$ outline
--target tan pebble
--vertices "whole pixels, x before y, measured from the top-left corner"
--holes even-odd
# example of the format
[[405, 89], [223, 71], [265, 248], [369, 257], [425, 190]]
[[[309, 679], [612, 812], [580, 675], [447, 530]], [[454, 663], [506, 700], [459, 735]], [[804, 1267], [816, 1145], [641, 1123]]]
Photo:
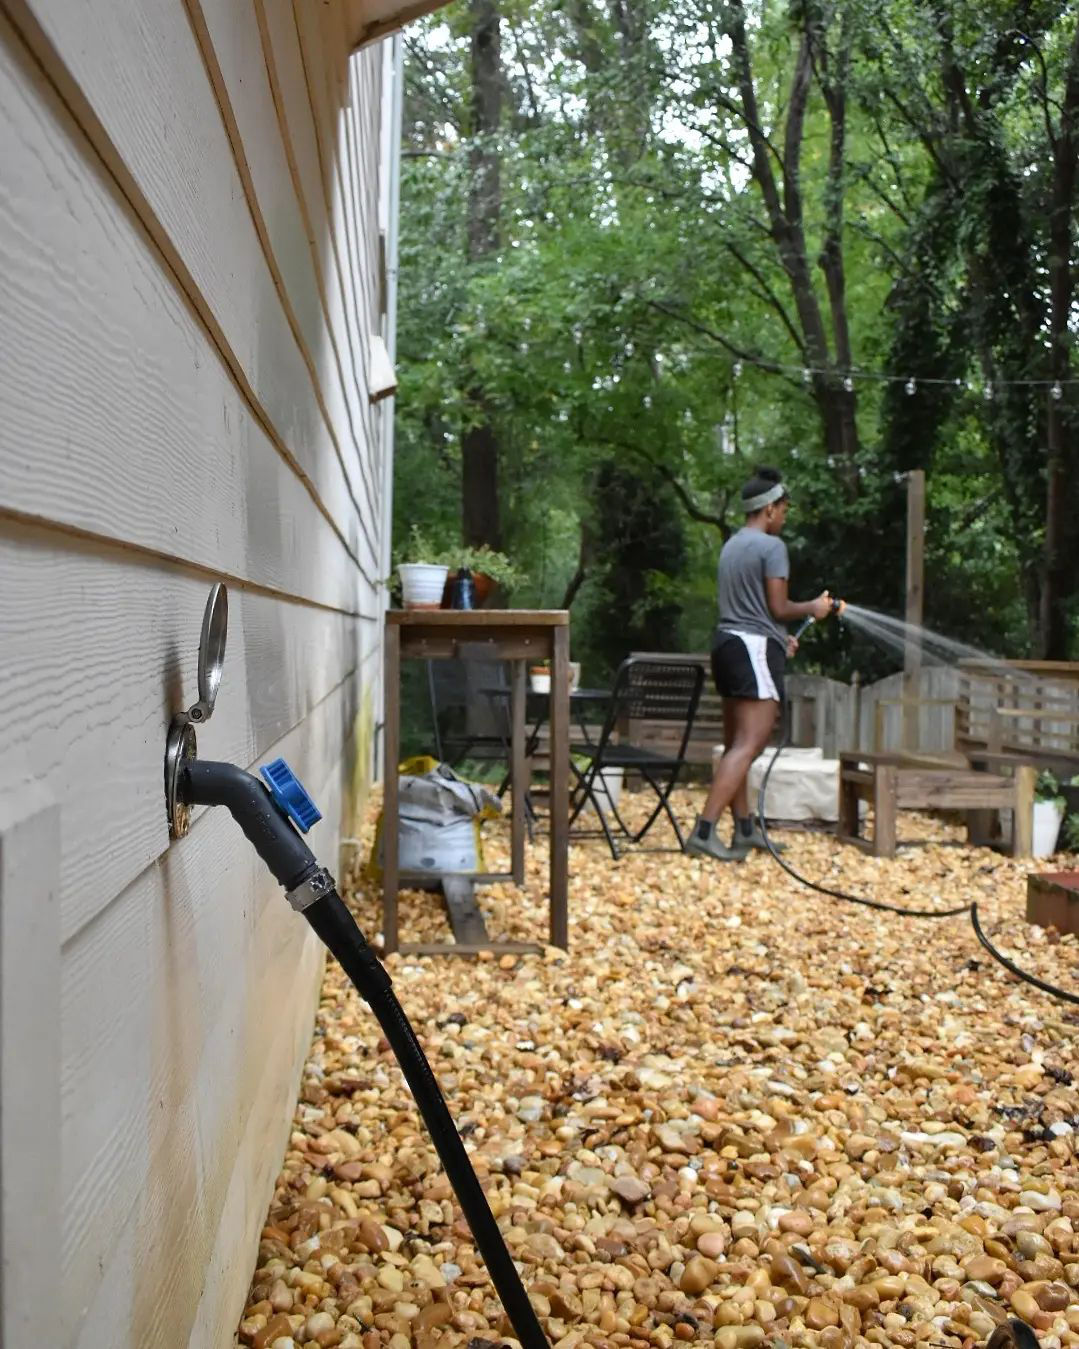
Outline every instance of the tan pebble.
[[789, 1255], [784, 1254], [773, 1256], [771, 1263], [771, 1281], [804, 1296], [808, 1290], [808, 1283], [805, 1273], [800, 1265]]
[[760, 1299], [754, 1302], [754, 1316], [756, 1320], [762, 1324], [768, 1324], [776, 1319], [776, 1311], [775, 1304], [768, 1300]]
[[822, 1349], [848, 1349], [850, 1338], [845, 1330], [839, 1326], [828, 1326], [821, 1330], [818, 1342]]
[[290, 1334], [276, 1338], [269, 1347], [269, 1349], [297, 1349], [296, 1343]]
[[1011, 1305], [1014, 1310], [1023, 1320], [1032, 1323], [1041, 1310], [1038, 1303], [1033, 1295], [1024, 1289], [1019, 1289], [1011, 1296]]
[[842, 1291], [843, 1300], [850, 1305], [860, 1311], [871, 1310], [879, 1305], [881, 1296], [876, 1285], [870, 1284], [865, 1284]]
[[424, 1331], [448, 1324], [452, 1317], [453, 1310], [450, 1304], [441, 1302], [434, 1302], [421, 1309], [415, 1321], [417, 1331]]
[[358, 1231], [358, 1238], [368, 1251], [377, 1253], [386, 1250], [389, 1244], [383, 1226], [368, 1218], [360, 1220]]
[[887, 1275], [873, 1281], [873, 1285], [882, 1301], [894, 1300], [900, 1297], [904, 1291], [905, 1283], [903, 1279], [896, 1275]]
[[404, 1286], [404, 1281], [400, 1270], [391, 1265], [385, 1264], [378, 1271], [377, 1279], [378, 1283], [391, 1292], [398, 1293], [402, 1291]]
[[697, 1239], [697, 1249], [700, 1254], [710, 1259], [718, 1259], [724, 1252], [726, 1245], [725, 1235], [720, 1231], [707, 1231], [700, 1234]]
[[269, 1295], [269, 1300], [274, 1311], [279, 1312], [286, 1312], [292, 1309], [294, 1299], [292, 1293], [282, 1279], [277, 1279], [272, 1286]]
[[405, 1334], [401, 1332], [397, 1332], [391, 1335], [389, 1342], [389, 1349], [412, 1349], [410, 1338]]
[[986, 1282], [995, 1286], [999, 1284], [1007, 1272], [1007, 1266], [1003, 1261], [987, 1256], [980, 1256], [971, 1260], [966, 1264], [965, 1271], [969, 1279]]
[[809, 1300], [805, 1314], [805, 1323], [809, 1329], [820, 1330], [830, 1326], [838, 1326], [840, 1317], [836, 1307], [822, 1298], [814, 1297]]
[[1034, 1292], [1035, 1298], [1042, 1310], [1048, 1312], [1053, 1312], [1067, 1309], [1071, 1301], [1071, 1296], [1066, 1286], [1058, 1282], [1046, 1283], [1041, 1289]]
[[648, 1197], [651, 1192], [650, 1186], [636, 1176], [622, 1176], [609, 1181], [609, 1189], [627, 1204], [634, 1205], [641, 1203]]
[[326, 1332], [335, 1330], [336, 1324], [333, 1317], [327, 1312], [319, 1311], [309, 1316], [304, 1327], [304, 1332], [307, 1339], [315, 1339]]
[[718, 1274], [718, 1266], [714, 1261], [698, 1255], [691, 1258], [687, 1263], [679, 1285], [682, 1292], [692, 1295], [701, 1293], [711, 1286]]
[[780, 1216], [778, 1223], [779, 1230], [785, 1232], [792, 1232], [802, 1236], [809, 1236], [817, 1225], [809, 1213], [804, 1210], [797, 1209]]
[[674, 1331], [675, 1337], [684, 1342], [690, 1341], [696, 1338], [696, 1332], [691, 1324], [683, 1321], [680, 1321], [675, 1324]]
[[292, 1326], [287, 1316], [281, 1313], [272, 1317], [260, 1331], [253, 1337], [253, 1349], [269, 1349], [273, 1341], [283, 1336], [291, 1336]]

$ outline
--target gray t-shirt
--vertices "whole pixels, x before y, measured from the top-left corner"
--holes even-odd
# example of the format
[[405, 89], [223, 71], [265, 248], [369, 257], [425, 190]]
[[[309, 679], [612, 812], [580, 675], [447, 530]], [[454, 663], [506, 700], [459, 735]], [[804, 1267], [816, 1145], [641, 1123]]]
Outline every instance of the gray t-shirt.
[[746, 631], [772, 637], [786, 645], [787, 632], [773, 617], [768, 607], [765, 583], [765, 578], [789, 578], [789, 560], [786, 546], [780, 538], [757, 529], [743, 527], [724, 544], [719, 558], [718, 580], [719, 624], [721, 629]]

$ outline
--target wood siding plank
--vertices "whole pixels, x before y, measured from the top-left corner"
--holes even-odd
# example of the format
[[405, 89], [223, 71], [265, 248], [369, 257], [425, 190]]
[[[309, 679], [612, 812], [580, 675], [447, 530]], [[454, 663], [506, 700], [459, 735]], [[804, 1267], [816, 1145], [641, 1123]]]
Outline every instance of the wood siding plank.
[[290, 328], [251, 216], [222, 119], [191, 24], [179, 5], [159, 5], [150, 17], [138, 0], [100, 0], [73, 7], [64, 0], [22, 0], [11, 7], [17, 27], [66, 101], [77, 101], [76, 115], [104, 163], [110, 167], [210, 332], [256, 414], [280, 450], [316, 488], [318, 499], [346, 540], [358, 529], [357, 566], [377, 580], [375, 529], [362, 504], [362, 487], [348, 473], [336, 431], [321, 410], [321, 397]]
[[[11, 754], [32, 765], [63, 808], [61, 925], [65, 941], [168, 847], [162, 783], [165, 738], [170, 717], [195, 701], [197, 646], [207, 591], [205, 579], [154, 565], [140, 566], [122, 550], [95, 550], [49, 531], [10, 525], [0, 537], [0, 683], [4, 687], [7, 714], [0, 722], [0, 764]], [[200, 753], [249, 766], [300, 722], [358, 666], [358, 621], [345, 615], [235, 590], [231, 597], [229, 642], [224, 677], [214, 719], [199, 732]]]

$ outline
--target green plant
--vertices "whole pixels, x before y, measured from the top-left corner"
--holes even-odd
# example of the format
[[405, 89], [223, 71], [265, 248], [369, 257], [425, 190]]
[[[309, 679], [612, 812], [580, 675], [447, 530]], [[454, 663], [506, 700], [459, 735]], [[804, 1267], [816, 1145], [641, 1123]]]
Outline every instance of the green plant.
[[527, 574], [502, 553], [485, 546], [471, 547], [459, 543], [441, 545], [428, 535], [417, 524], [410, 527], [406, 540], [394, 551], [394, 566], [412, 563], [426, 563], [432, 565], [445, 565], [452, 571], [468, 568], [471, 572], [484, 574], [508, 592], [526, 583]]
[[[1079, 814], [1073, 813], [1066, 818], [1063, 824], [1060, 836], [1060, 845], [1064, 851], [1072, 853], [1079, 853]], [[1072, 785], [1079, 785], [1073, 781]]]
[[1039, 774], [1035, 788], [1035, 799], [1041, 801], [1049, 801], [1063, 809], [1066, 803], [1060, 793], [1060, 782], [1050, 771], [1046, 770]]
[[395, 567], [402, 564], [423, 563], [431, 565], [452, 565], [450, 558], [450, 550], [440, 547], [420, 529], [418, 525], [414, 524], [410, 527], [406, 540], [395, 549], [393, 557]]

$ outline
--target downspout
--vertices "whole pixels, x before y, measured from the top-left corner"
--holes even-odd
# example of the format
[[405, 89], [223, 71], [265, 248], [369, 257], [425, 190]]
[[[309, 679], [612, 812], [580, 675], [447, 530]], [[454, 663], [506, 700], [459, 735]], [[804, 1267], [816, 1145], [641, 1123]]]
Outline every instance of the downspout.
[[[404, 49], [401, 34], [395, 34], [385, 42], [383, 76], [382, 156], [384, 168], [380, 223], [385, 239], [386, 305], [384, 319], [384, 341], [391, 364], [396, 365], [397, 287], [399, 247], [399, 218]], [[382, 462], [381, 577], [388, 577], [391, 571], [392, 555], [395, 395], [382, 400]], [[375, 726], [374, 773], [377, 781], [382, 777], [383, 767], [385, 688], [380, 703], [384, 713]], [[384, 626], [382, 618], [389, 603], [388, 587], [383, 587], [379, 605], [381, 657]]]

